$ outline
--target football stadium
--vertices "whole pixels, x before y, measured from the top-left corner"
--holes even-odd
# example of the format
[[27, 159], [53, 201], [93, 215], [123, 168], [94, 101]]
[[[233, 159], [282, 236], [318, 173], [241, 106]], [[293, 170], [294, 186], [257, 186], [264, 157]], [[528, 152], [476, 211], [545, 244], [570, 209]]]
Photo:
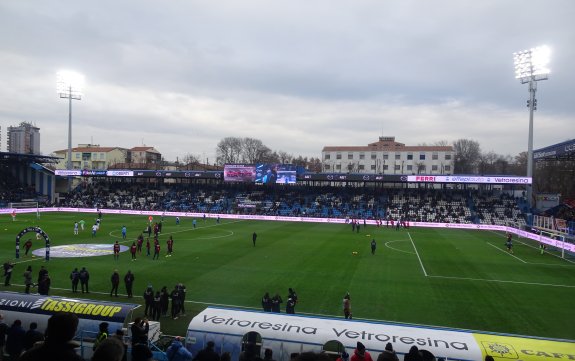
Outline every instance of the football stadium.
[[[273, 165], [234, 165], [221, 171], [195, 172], [201, 179], [175, 184], [150, 184], [150, 179], [186, 177], [188, 172], [108, 171], [109, 176], [96, 178], [92, 173], [78, 174], [76, 190], [56, 207], [35, 201], [12, 202], [2, 209], [2, 255], [12, 255], [13, 277], [2, 295], [3, 306], [18, 304], [15, 292], [43, 296], [40, 310], [17, 311], [17, 306], [10, 312], [43, 312], [42, 316], [65, 308], [57, 300], [92, 300], [107, 304], [126, 303], [130, 310], [118, 324], [124, 327], [137, 318], [149, 318], [155, 325], [156, 358], [162, 358], [162, 344], [177, 336], [183, 336], [189, 349], [199, 352], [213, 336], [222, 351], [230, 341], [217, 342], [217, 335], [243, 331], [192, 328], [198, 318], [227, 320], [218, 316], [205, 316], [206, 312], [240, 312], [228, 318], [253, 317], [296, 317], [313, 325], [340, 321], [378, 329], [383, 341], [396, 337], [395, 351], [405, 355], [414, 339], [388, 335], [398, 328], [425, 335], [420, 340], [433, 340], [433, 332], [476, 336], [475, 346], [436, 341], [423, 341], [423, 347], [446, 359], [475, 359], [479, 354], [506, 357], [523, 353], [522, 358], [544, 352], [569, 354], [575, 338], [571, 305], [574, 293], [575, 251], [572, 239], [573, 222], [536, 215], [529, 225], [518, 206], [523, 201], [521, 184], [509, 186], [508, 182], [522, 182], [524, 177], [500, 177], [486, 190], [472, 182], [465, 191], [447, 183], [440, 187], [429, 187], [441, 177], [423, 176], [390, 179], [399, 184], [389, 188], [360, 176], [353, 189], [331, 180], [331, 174], [314, 174], [325, 179], [302, 185], [307, 175], [287, 166], [277, 178], [292, 177], [291, 185], [279, 180], [272, 185], [257, 177]], [[384, 349], [385, 344], [351, 331], [346, 344], [342, 333], [301, 342], [290, 334], [266, 338], [263, 332], [254, 339], [261, 349], [272, 346], [278, 359], [309, 349], [339, 354], [360, 339], [373, 352]], [[166, 293], [167, 305], [156, 317], [152, 309], [159, 299], [146, 306], [145, 291]], [[237, 358], [252, 339], [245, 334], [227, 351]], [[94, 318], [79, 337], [87, 343], [94, 338], [100, 318]], [[73, 287], [74, 270], [88, 270], [90, 284]], [[42, 168], [39, 173], [65, 186], [69, 178]], [[39, 290], [43, 281], [35, 277], [42, 267], [49, 272], [49, 291]], [[28, 288], [21, 275], [29, 266], [34, 275]], [[451, 177], [451, 181], [481, 182], [482, 177]], [[264, 294], [278, 308], [267, 314]], [[121, 281], [113, 293], [112, 274], [117, 273]], [[10, 166], [29, 167], [29, 160], [20, 160]], [[124, 277], [128, 272], [135, 276], [130, 287]], [[184, 296], [176, 306], [174, 289]], [[335, 340], [339, 345], [327, 347], [326, 342]], [[140, 182], [125, 181], [128, 174]], [[348, 298], [348, 314], [344, 308], [344, 298]], [[287, 339], [275, 346], [278, 337]], [[45, 307], [46, 297], [53, 302]]]
[[0, 65], [4, 87], [0, 87], [0, 257], [3, 272], [0, 287], [0, 361], [530, 361], [575, 360], [575, 141], [573, 131], [573, 44], [575, 4], [574, 0], [490, 1], [463, 2], [451, 0], [325, 1], [79, 1], [0, 1]]

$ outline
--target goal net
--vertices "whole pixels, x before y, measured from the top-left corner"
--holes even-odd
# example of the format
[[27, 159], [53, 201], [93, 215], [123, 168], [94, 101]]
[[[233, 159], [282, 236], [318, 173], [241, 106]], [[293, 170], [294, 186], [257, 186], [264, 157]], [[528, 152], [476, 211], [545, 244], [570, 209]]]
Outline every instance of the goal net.
[[40, 219], [39, 202], [33, 201], [26, 201], [22, 202], [17, 202], [9, 203], [9, 204], [8, 208], [13, 209], [17, 215], [18, 211], [16, 210], [21, 210], [22, 213], [35, 213], [37, 219]]
[[34, 201], [29, 201], [25, 202], [19, 202], [9, 203], [8, 208], [15, 209], [33, 209], [35, 210], [39, 208], [39, 203]]
[[[575, 237], [569, 234], [564, 220], [560, 219], [556, 219], [552, 217], [534, 216], [533, 222], [533, 226], [526, 226], [521, 227], [513, 221], [508, 226], [545, 237], [558, 241], [573, 244], [575, 244]], [[575, 260], [575, 254], [564, 249], [564, 247], [559, 248], [549, 245], [545, 245], [544, 251], [562, 258], [571, 260]], [[534, 240], [522, 237], [521, 239], [526, 245], [539, 248], [542, 244]]]

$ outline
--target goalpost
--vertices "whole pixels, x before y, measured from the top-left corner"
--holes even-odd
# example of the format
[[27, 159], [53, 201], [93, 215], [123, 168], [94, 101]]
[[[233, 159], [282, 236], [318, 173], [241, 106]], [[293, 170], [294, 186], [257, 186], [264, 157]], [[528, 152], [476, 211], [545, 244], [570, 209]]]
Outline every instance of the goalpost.
[[[569, 234], [566, 225], [566, 221], [552, 217], [547, 217], [535, 215], [533, 219], [533, 227], [527, 226], [527, 225], [521, 228], [516, 224], [511, 224], [512, 227], [528, 232], [533, 233], [534, 229], [539, 235], [565, 243], [575, 243], [575, 237]], [[575, 258], [575, 254], [565, 250], [565, 248], [559, 248], [547, 245], [547, 250], [565, 259], [571, 259]]]
[[24, 209], [29, 210], [25, 213], [31, 213], [30, 209], [36, 212], [36, 216], [39, 220], [40, 216], [39, 207], [39, 202], [35, 201], [24, 201], [22, 202], [17, 202], [9, 203], [7, 208], [15, 210], [18, 213], [16, 210], [20, 209]]

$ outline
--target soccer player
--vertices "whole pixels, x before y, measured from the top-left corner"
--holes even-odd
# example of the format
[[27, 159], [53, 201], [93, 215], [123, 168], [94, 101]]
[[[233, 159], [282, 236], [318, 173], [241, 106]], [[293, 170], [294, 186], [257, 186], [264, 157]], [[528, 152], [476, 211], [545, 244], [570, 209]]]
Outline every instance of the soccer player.
[[513, 250], [512, 237], [511, 233], [508, 233], [507, 235], [507, 239], [506, 243], [507, 251], [512, 254], [514, 253]]
[[125, 225], [123, 225], [121, 230], [122, 234], [122, 238], [125, 239], [126, 239], [127, 233], [127, 229]]
[[78, 235], [79, 226], [78, 222], [75, 222], [74, 225], [74, 235]]
[[14, 209], [11, 214], [12, 218], [12, 221], [16, 221], [16, 212]]
[[137, 239], [136, 244], [137, 242], [137, 250], [140, 255], [142, 251], [143, 241], [144, 239], [143, 234], [140, 234]]
[[546, 249], [546, 245], [544, 243], [540, 243], [539, 246], [540, 250], [540, 254], [543, 255]]
[[119, 260], [120, 246], [118, 242], [119, 241], [115, 241], [114, 245], [113, 246], [114, 260]]
[[96, 237], [96, 234], [98, 229], [98, 225], [96, 224], [95, 223], [92, 227], [92, 237]]
[[170, 235], [167, 241], [167, 253], [166, 257], [170, 257], [172, 255], [173, 249], [173, 241], [174, 243], [172, 236]]
[[180, 224], [180, 220], [179, 216], [176, 216], [176, 225], [179, 225]]
[[83, 220], [81, 220], [78, 222], [82, 231], [85, 229], [85, 221]]
[[137, 260], [136, 259], [136, 257], [137, 247], [135, 242], [134, 241], [130, 247], [130, 249], [132, 260], [133, 261]]
[[196, 219], [193, 219], [192, 223], [194, 230], [196, 228], [197, 224], [197, 223]]
[[160, 251], [161, 248], [159, 242], [156, 242], [154, 246], [154, 251], [153, 260], [158, 259], [159, 259]]
[[372, 239], [371, 244], [371, 252], [373, 256], [375, 253], [376, 247], [376, 243], [375, 239]]
[[255, 231], [252, 235], [253, 246], [255, 247], [256, 244], [257, 234]]
[[147, 256], [150, 256], [150, 252], [151, 246], [149, 238], [146, 240]]
[[28, 254], [32, 246], [32, 241], [33, 240], [29, 239], [25, 242], [24, 246], [25, 250], [25, 256], [28, 256]]

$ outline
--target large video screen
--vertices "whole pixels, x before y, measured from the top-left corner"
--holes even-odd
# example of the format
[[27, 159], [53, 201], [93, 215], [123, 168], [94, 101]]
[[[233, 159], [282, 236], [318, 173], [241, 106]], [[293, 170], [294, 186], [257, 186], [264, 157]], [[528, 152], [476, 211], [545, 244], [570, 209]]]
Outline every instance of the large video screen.
[[256, 175], [255, 182], [262, 184], [296, 184], [296, 166], [291, 164], [256, 164]]
[[256, 168], [254, 165], [238, 164], [226, 164], [224, 167], [224, 181], [237, 182], [254, 182], [256, 175]]

